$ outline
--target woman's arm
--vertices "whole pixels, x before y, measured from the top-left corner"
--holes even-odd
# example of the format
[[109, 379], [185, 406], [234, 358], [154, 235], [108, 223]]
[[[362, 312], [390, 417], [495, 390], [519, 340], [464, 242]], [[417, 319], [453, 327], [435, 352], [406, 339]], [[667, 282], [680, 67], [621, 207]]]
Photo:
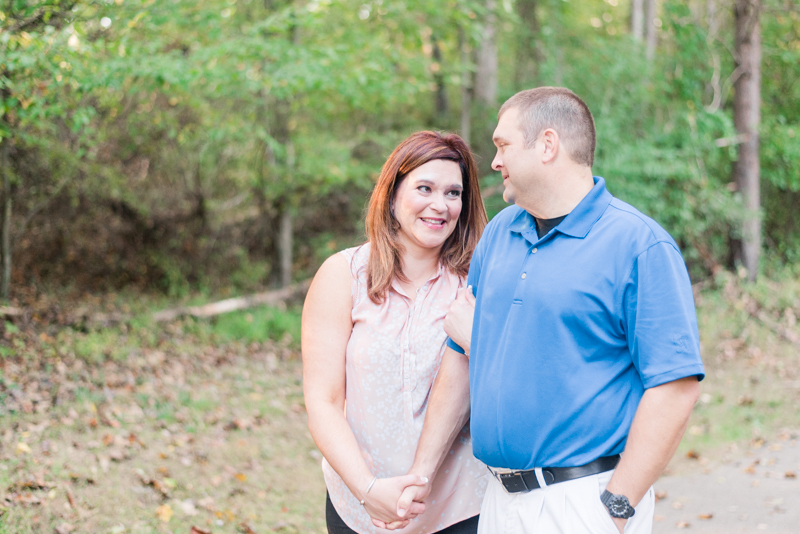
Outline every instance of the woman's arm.
[[[316, 444], [330, 465], [341, 477], [356, 498], [364, 501], [367, 512], [375, 519], [387, 523], [400, 520], [396, 513], [396, 504], [400, 494], [406, 486], [421, 482], [416, 474], [377, 480], [367, 495], [366, 491], [373, 477], [360, 452], [358, 444], [345, 418], [345, 353], [353, 326], [351, 317], [352, 305], [350, 268], [345, 258], [338, 254], [326, 260], [315, 276], [305, 301], [302, 318], [303, 388], [310, 432]], [[392, 526], [399, 528], [407, 526], [409, 516]], [[417, 515], [425, 509], [423, 505], [410, 511]]]

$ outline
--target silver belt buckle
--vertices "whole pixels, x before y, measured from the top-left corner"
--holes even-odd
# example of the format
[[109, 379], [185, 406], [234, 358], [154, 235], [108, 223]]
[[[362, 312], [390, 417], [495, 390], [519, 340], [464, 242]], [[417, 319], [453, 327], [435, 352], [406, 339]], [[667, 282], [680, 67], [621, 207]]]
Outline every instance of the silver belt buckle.
[[510, 494], [529, 492], [531, 488], [528, 487], [520, 471], [502, 468], [492, 468], [487, 466], [490, 472], [501, 484], [506, 492]]

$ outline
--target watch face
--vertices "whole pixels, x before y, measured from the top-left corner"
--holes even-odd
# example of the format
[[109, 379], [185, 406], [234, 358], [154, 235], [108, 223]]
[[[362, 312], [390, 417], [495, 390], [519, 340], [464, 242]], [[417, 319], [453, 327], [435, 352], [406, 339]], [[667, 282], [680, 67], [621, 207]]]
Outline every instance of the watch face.
[[609, 504], [609, 508], [613, 515], [622, 515], [626, 512], [629, 505], [625, 500], [618, 498], [614, 498]]
[[632, 508], [628, 501], [625, 497], [614, 497], [609, 501], [608, 506], [609, 512], [613, 517], [624, 518], [629, 518], [632, 514]]

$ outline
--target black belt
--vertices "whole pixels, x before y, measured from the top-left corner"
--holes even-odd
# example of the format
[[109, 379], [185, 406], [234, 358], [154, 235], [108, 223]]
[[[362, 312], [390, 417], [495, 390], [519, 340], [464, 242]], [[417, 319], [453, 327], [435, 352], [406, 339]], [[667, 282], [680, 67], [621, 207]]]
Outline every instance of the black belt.
[[[546, 485], [551, 485], [608, 471], [615, 468], [620, 459], [620, 454], [612, 456], [602, 457], [582, 466], [570, 467], [554, 467], [541, 469]], [[534, 469], [521, 471], [503, 472], [493, 472], [490, 467], [491, 472], [503, 485], [508, 493], [517, 493], [541, 488]]]

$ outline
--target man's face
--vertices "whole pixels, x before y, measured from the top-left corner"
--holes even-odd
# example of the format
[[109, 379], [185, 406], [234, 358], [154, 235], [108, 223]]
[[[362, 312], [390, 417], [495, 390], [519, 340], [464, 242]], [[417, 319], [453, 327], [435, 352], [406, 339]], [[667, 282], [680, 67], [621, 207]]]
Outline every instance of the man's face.
[[520, 195], [524, 195], [534, 184], [536, 170], [541, 162], [536, 156], [536, 144], [526, 149], [524, 135], [519, 125], [519, 113], [517, 108], [510, 108], [503, 113], [493, 134], [493, 142], [497, 148], [497, 152], [492, 162], [492, 169], [502, 174], [504, 188], [503, 199], [509, 203], [518, 203]]

